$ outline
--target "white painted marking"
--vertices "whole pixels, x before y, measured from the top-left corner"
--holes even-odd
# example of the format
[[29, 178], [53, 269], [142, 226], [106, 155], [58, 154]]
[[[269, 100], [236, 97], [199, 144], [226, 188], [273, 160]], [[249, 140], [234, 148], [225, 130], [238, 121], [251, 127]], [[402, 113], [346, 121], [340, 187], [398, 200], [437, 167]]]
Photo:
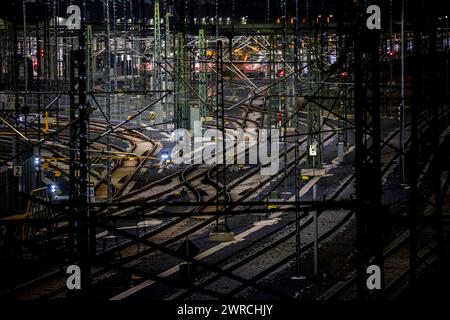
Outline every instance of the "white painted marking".
[[[123, 230], [133, 229], [140, 228], [144, 228], [148, 227], [155, 226], [162, 224], [162, 220], [154, 219], [148, 219], [137, 223], [136, 225], [119, 227], [116, 229]], [[103, 238], [114, 238], [117, 237], [113, 235], [109, 236], [108, 235], [108, 231], [104, 231], [97, 234], [96, 235], [96, 239]], [[150, 214], [159, 211], [162, 207], [152, 211]]]
[[96, 239], [98, 239], [104, 237], [108, 235], [108, 231], [104, 231], [102, 232], [101, 232], [97, 234], [96, 235]]
[[148, 126], [148, 123], [145, 127], [145, 130], [150, 131], [158, 132], [160, 134], [166, 137], [171, 138], [171, 135], [159, 130], [152, 127]]
[[147, 220], [143, 220], [145, 221], [138, 222], [137, 226], [140, 227], [147, 227], [160, 225], [162, 222], [161, 220], [155, 219], [149, 219]]
[[259, 221], [254, 223], [255, 226], [267, 226], [274, 225], [278, 223], [280, 219], [276, 218], [278, 219], [268, 219]]
[[154, 222], [152, 222], [149, 220], [144, 221], [140, 222], [136, 225], [127, 226], [121, 227], [116, 228], [120, 230], [137, 229], [144, 228], [161, 224], [163, 222], [160, 220], [156, 220], [156, 218]]
[[162, 210], [168, 206], [162, 206], [160, 207], [155, 209], [150, 212], [146, 213], [145, 216], [149, 216]]
[[125, 187], [127, 188], [125, 188], [123, 193], [126, 194], [130, 192], [134, 186], [136, 182], [137, 181], [132, 181]]

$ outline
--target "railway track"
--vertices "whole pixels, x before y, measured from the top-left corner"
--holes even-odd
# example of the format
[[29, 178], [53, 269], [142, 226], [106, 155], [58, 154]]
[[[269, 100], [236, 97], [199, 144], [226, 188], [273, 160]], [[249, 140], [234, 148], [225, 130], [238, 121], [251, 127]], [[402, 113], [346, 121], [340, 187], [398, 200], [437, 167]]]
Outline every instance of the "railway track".
[[[216, 216], [212, 216], [203, 221], [200, 222], [181, 233], [174, 233], [163, 242], [158, 242], [159, 246], [163, 246], [163, 247], [173, 244], [171, 245], [177, 246], [179, 241], [181, 241], [187, 237], [192, 235], [196, 232], [203, 229], [212, 223], [216, 221]], [[252, 190], [248, 190], [239, 198], [234, 201], [241, 202], [245, 200], [268, 183], [271, 178], [267, 178], [256, 186]], [[134, 255], [130, 258], [124, 259], [119, 263], [122, 265], [131, 262], [143, 256], [150, 254], [156, 250], [154, 248], [150, 248]], [[245, 176], [230, 184], [229, 189], [233, 189], [237, 185], [248, 179], [248, 176]], [[177, 224], [186, 219], [187, 218], [180, 218], [175, 220], [169, 225], [172, 227], [172, 223]], [[151, 232], [150, 235], [158, 235], [161, 228], [159, 228], [158, 231]], [[157, 240], [155, 239], [147, 234], [144, 239], [152, 239], [153, 241]], [[293, 162], [289, 163], [289, 168], [293, 167]], [[334, 135], [330, 135], [327, 140], [331, 139]], [[117, 265], [110, 268], [113, 270]], [[304, 153], [302, 157], [307, 156]], [[135, 241], [139, 241], [138, 239], [134, 239]], [[284, 155], [280, 155], [281, 158]], [[163, 228], [166, 230], [163, 225], [162, 229]], [[289, 151], [292, 152], [293, 150]]]
[[[159, 245], [165, 246], [171, 243], [175, 243], [183, 238], [192, 234], [196, 231], [200, 229], [215, 220], [214, 217], [212, 220], [203, 222], [206, 223], [202, 226], [197, 226], [186, 231], [181, 233], [179, 237], [171, 238], [170, 240], [164, 241]], [[182, 179], [184, 184], [190, 189], [193, 194], [197, 194], [197, 199], [203, 198], [197, 188], [191, 186], [191, 179], [186, 176], [192, 168], [192, 167], [187, 170], [187, 168], [183, 170], [184, 174]], [[120, 262], [121, 265], [134, 261], [139, 258], [152, 252], [152, 250], [148, 251], [149, 250], [144, 250], [144, 251], [135, 255], [128, 257], [122, 258]], [[94, 271], [92, 275], [94, 278], [99, 276], [104, 275], [107, 270], [103, 269], [104, 270], [100, 270]], [[148, 239], [157, 234], [162, 230], [158, 230], [157, 232], [151, 232], [145, 235], [145, 239]], [[110, 270], [114, 269], [118, 267], [118, 265], [113, 265], [106, 269]], [[54, 296], [54, 290], [52, 295], [50, 296]], [[140, 239], [135, 239], [138, 241]]]
[[[119, 196], [131, 180], [149, 158], [157, 152], [158, 145], [144, 135], [137, 132], [130, 131], [125, 133], [111, 133], [115, 139], [119, 139], [123, 141], [127, 141], [131, 146], [127, 153], [131, 153], [141, 151], [141, 158], [137, 157], [137, 160], [113, 160], [112, 172], [116, 176], [121, 167], [135, 167], [135, 170], [126, 175], [123, 174], [118, 176], [116, 183], [113, 183], [114, 192], [113, 197]], [[60, 170], [63, 176], [69, 177], [69, 160], [64, 160], [65, 156], [58, 151], [59, 147], [56, 147], [51, 144], [47, 145], [43, 144], [42, 148], [50, 152], [50, 156], [54, 158], [58, 158], [58, 165], [50, 163], [49, 167]], [[106, 194], [107, 186], [107, 180], [104, 174], [102, 175], [93, 170], [89, 170], [90, 177], [90, 181], [94, 180], [93, 182], [99, 198], [102, 198], [102, 193]], [[90, 133], [102, 134], [108, 127], [103, 123], [92, 120], [90, 122]], [[106, 147], [106, 142], [98, 141], [90, 147], [99, 151]], [[140, 147], [138, 144], [143, 141], [149, 142], [148, 150], [136, 150]], [[112, 143], [110, 148], [118, 152], [127, 152], [123, 148]], [[59, 135], [60, 139], [70, 141], [70, 134], [62, 132]], [[124, 177], [128, 179], [118, 184]], [[33, 134], [29, 137], [33, 140]]]
[[[384, 291], [385, 298], [390, 299], [395, 299], [402, 288], [406, 288], [408, 283], [409, 265], [410, 235], [409, 230], [403, 230], [383, 249], [384, 277], [385, 284]], [[436, 232], [432, 226], [427, 224], [419, 226], [417, 233], [418, 244], [417, 269], [418, 274], [427, 270], [437, 259], [436, 249], [437, 243], [437, 237]], [[342, 300], [355, 299], [357, 295], [356, 273], [354, 272], [350, 275], [348, 280], [340, 281], [319, 296], [318, 300]], [[430, 219], [432, 209], [429, 198], [432, 198], [432, 193], [424, 201], [427, 205], [423, 209], [423, 213], [422, 217]], [[450, 176], [448, 173], [446, 178], [441, 184], [444, 194], [447, 192], [450, 181]], [[419, 191], [424, 180], [425, 173], [424, 170], [418, 184]], [[441, 144], [444, 137], [446, 136], [441, 137]], [[431, 163], [431, 157], [428, 162]], [[425, 170], [427, 166], [424, 164]]]
[[[190, 285], [189, 290], [182, 290], [168, 297], [171, 299], [185, 299], [191, 297], [192, 293], [204, 289], [213, 290], [212, 286], [223, 288], [226, 276], [230, 272], [243, 276], [247, 274], [254, 274], [256, 269], [263, 264], [262, 261], [275, 252], [281, 252], [285, 253], [285, 257], [252, 277], [249, 281], [254, 282], [258, 281], [283, 266], [295, 257], [295, 253], [288, 254], [295, 246], [292, 242], [295, 238], [296, 232], [293, 228], [294, 220], [287, 223], [279, 227], [230, 255], [215, 262], [223, 271], [222, 273], [210, 274], [205, 276], [200, 280]], [[337, 224], [325, 232], [319, 237], [319, 241], [324, 241], [330, 237], [349, 221], [354, 214], [348, 211]], [[217, 292], [229, 298], [245, 290], [248, 286], [244, 284], [240, 284], [233, 289], [227, 292]], [[332, 198], [336, 198], [354, 180], [351, 174], [333, 195]], [[383, 167], [383, 176], [388, 175], [389, 168], [394, 165], [395, 156]], [[314, 220], [311, 216], [301, 224], [301, 230], [305, 230]], [[313, 242], [310, 241], [302, 245], [301, 253], [305, 253], [313, 246]], [[255, 249], [256, 244], [260, 244], [266, 242], [266, 244]], [[406, 239], [399, 243], [399, 245], [404, 244]], [[299, 219], [304, 219], [306, 215], [302, 215]], [[286, 231], [286, 227], [290, 227], [291, 231]], [[392, 140], [392, 135], [387, 141]], [[246, 264], [250, 269], [245, 269]], [[222, 281], [222, 285], [216, 283]], [[428, 242], [423, 248], [427, 247]], [[285, 244], [283, 248], [279, 247]], [[291, 243], [287, 243], [290, 239]], [[271, 237], [273, 239], [268, 241]]]
[[[291, 231], [290, 233], [273, 243], [268, 246], [266, 250], [259, 251], [255, 256], [258, 256], [273, 249], [274, 245], [275, 244], [279, 245], [285, 242], [289, 239], [291, 239], [295, 236], [295, 232]], [[293, 256], [288, 254], [288, 257], [275, 264], [275, 265], [252, 279], [249, 279], [252, 281], [257, 280], [263, 277], [271, 272], [288, 261], [292, 260]], [[322, 241], [331, 235], [336, 231], [350, 219], [353, 213], [349, 213], [333, 228], [320, 237]], [[353, 176], [350, 176], [338, 190], [334, 196], [336, 196], [350, 184], [353, 179]], [[388, 169], [394, 164], [395, 156], [393, 159], [387, 163], [383, 170], [383, 174], [386, 175]], [[399, 132], [397, 131], [387, 139], [383, 144], [384, 146]], [[305, 245], [303, 251], [305, 251], [311, 247], [312, 243], [310, 243]], [[246, 258], [242, 265], [248, 263], [253, 260], [250, 258]], [[312, 218], [308, 218], [310, 219], [306, 221], [305, 226], [309, 225], [312, 221]], [[237, 264], [232, 266], [235, 268], [239, 268], [242, 264]], [[229, 272], [233, 271], [235, 269], [230, 269]], [[280, 231], [285, 228], [280, 227]], [[253, 255], [248, 257], [254, 257]], [[231, 293], [234, 294], [233, 290]]]
[[[212, 216], [205, 221], [203, 221], [192, 227], [179, 233], [174, 233], [178, 235], [173, 238], [173, 230], [179, 226], [186, 218], [175, 219], [166, 224], [162, 227], [152, 231], [141, 237], [147, 239], [157, 235], [159, 239], [164, 241], [159, 242], [163, 247], [171, 244], [175, 244], [186, 236], [189, 236], [195, 232], [204, 228], [212, 223], [217, 219], [213, 216]], [[144, 251], [140, 253], [132, 255], [131, 257], [127, 257], [126, 251], [133, 251], [125, 244], [114, 249], [116, 256], [121, 256], [122, 258], [119, 264], [125, 264], [147, 254], [152, 253], [144, 250]], [[252, 192], [261, 188], [266, 184], [261, 182], [254, 190], [249, 190], [239, 200], [243, 200], [250, 196]], [[232, 188], [248, 178], [248, 176], [245, 176], [229, 187]], [[171, 235], [164, 240], [164, 235], [168, 229], [172, 229]], [[186, 184], [186, 182], [191, 180], [186, 178], [186, 173], [189, 171], [185, 169], [183, 172], [184, 179], [183, 183]], [[112, 252], [107, 252], [98, 256], [100, 260], [106, 256], [110, 256]], [[102, 274], [108, 269], [93, 273], [93, 278]], [[207, 176], [211, 177], [211, 173], [216, 167], [210, 167], [207, 172]], [[258, 170], [257, 168], [249, 175], [255, 174]], [[51, 296], [58, 293], [58, 290], [52, 292]], [[198, 211], [202, 209], [200, 206], [194, 209]], [[294, 148], [290, 148], [287, 152], [292, 152]], [[66, 278], [63, 276], [61, 280], [62, 281]], [[183, 230], [184, 226], [178, 231]], [[198, 194], [195, 190], [194, 192]]]
[[[183, 220], [186, 218], [182, 218], [176, 221], [172, 221], [163, 227], [165, 228], [173, 227], [178, 224]], [[210, 167], [212, 168], [207, 169], [207, 171], [201, 174], [196, 176], [196, 178], [203, 176], [206, 172], [206, 176], [209, 177], [211, 176], [211, 172], [216, 168], [214, 167]], [[155, 232], [151, 232], [149, 235], [150, 236], [154, 234], [160, 233], [164, 231], [164, 229], [160, 229]], [[153, 199], [159, 197], [158, 193], [157, 195], [153, 195], [151, 198]], [[213, 220], [209, 220], [205, 225], [209, 224]], [[183, 235], [192, 231], [193, 230], [189, 230], [189, 231], [182, 234]], [[159, 194], [161, 195], [167, 192], [167, 190]], [[211, 180], [211, 184], [213, 185], [216, 183], [212, 181]], [[243, 123], [245, 123], [246, 115], [243, 120], [244, 120]], [[181, 170], [185, 173], [187, 171]], [[183, 181], [184, 184], [187, 181]], [[141, 190], [137, 191], [141, 193]], [[202, 208], [200, 208], [195, 209], [198, 210]], [[194, 230], [198, 228], [197, 226]]]
[[[179, 171], [173, 174], [171, 178], [180, 175], [182, 182], [182, 184], [187, 186], [193, 193], [197, 194], [197, 199], [199, 199], [199, 192], [191, 186], [191, 181], [194, 179], [187, 179], [186, 176], [187, 172], [195, 167], [195, 165], [190, 167]], [[45, 275], [35, 282], [41, 285], [41, 283], [47, 281], [53, 283], [54, 279], [59, 277], [62, 282], [61, 276], [62, 272], [61, 271], [52, 273], [47, 277]], [[196, 179], [202, 177], [206, 177], [210, 179], [211, 173], [216, 167], [211, 167], [206, 170], [198, 175], [195, 176]], [[165, 228], [173, 227], [181, 221], [173, 221], [166, 225]], [[133, 192], [131, 195], [129, 194], [122, 196], [118, 194], [117, 198], [121, 200], [125, 198], [129, 198], [133, 196]], [[159, 194], [151, 196], [150, 199], [158, 198]], [[99, 259], [101, 259], [105, 256], [110, 254], [109, 252], [104, 255], [100, 255]], [[216, 186], [214, 181], [210, 181], [210, 185]], [[148, 190], [152, 188], [150, 188], [147, 186], [142, 188]], [[142, 193], [142, 189], [141, 189], [134, 193]], [[159, 230], [155, 233], [161, 233], [165, 230]], [[245, 123], [247, 114], [243, 119], [243, 123]], [[201, 210], [201, 207], [198, 207], [193, 210]], [[160, 194], [167, 193], [167, 190], [166, 190]], [[172, 189], [178, 189], [180, 186], [175, 186], [177, 187]], [[120, 245], [117, 249], [123, 249]], [[22, 288], [25, 286], [19, 286], [18, 289]], [[50, 290], [49, 291], [54, 293], [56, 291]], [[57, 284], [59, 280], [55, 280]], [[151, 232], [150, 235], [146, 235], [151, 237]], [[35, 283], [31, 282], [30, 285]], [[136, 168], [136, 173], [138, 170]], [[245, 124], [242, 126], [245, 127]], [[30, 294], [31, 295], [30, 291], [28, 291]], [[46, 295], [44, 292], [44, 296]]]

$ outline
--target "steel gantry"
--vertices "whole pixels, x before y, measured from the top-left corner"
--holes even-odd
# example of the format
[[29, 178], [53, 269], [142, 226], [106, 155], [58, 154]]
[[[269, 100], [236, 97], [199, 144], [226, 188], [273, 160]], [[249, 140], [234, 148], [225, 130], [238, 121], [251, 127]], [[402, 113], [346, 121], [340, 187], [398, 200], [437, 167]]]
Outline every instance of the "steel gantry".
[[207, 111], [208, 87], [207, 66], [206, 57], [207, 59], [206, 52], [207, 54], [205, 35], [205, 30], [200, 28], [199, 33], [199, 91], [199, 95], [200, 119], [202, 123], [206, 121]]
[[[172, 12], [172, 8], [165, 0], [165, 25], [164, 58], [164, 71], [165, 69], [163, 80], [163, 90], [172, 91], [174, 90], [173, 76], [167, 72], [168, 68], [173, 70], [174, 63], [173, 52], [173, 43], [174, 39], [173, 35], [171, 31], [171, 20], [173, 16]], [[168, 95], [163, 98], [162, 102], [165, 109], [165, 114], [168, 119], [173, 119], [175, 113], [174, 108], [174, 99], [173, 95]]]
[[224, 87], [223, 68], [224, 64], [223, 59], [223, 44], [221, 40], [218, 39], [216, 49], [216, 94], [215, 109], [217, 131], [216, 132], [216, 143], [217, 145], [215, 155], [216, 159], [216, 163], [221, 165], [217, 167], [217, 177], [216, 181], [217, 187], [216, 201], [217, 217], [215, 229], [210, 234], [210, 240], [217, 241], [230, 241], [234, 240], [234, 233], [230, 231], [227, 221], [226, 211], [222, 222], [220, 219], [219, 212], [226, 209], [227, 204], [231, 199], [227, 190], [227, 174], [226, 170], [227, 166], [226, 161], [226, 137], [224, 99]]
[[[372, 263], [381, 268], [381, 282], [383, 288], [383, 248], [381, 238], [382, 233], [383, 211], [381, 205], [382, 186], [381, 181], [380, 112], [380, 56], [379, 52], [380, 32], [376, 30], [367, 30], [361, 20], [355, 36], [354, 49], [355, 104], [355, 187], [358, 206], [356, 211], [357, 225], [357, 290], [359, 299], [366, 299], [369, 293], [366, 284], [366, 277], [367, 267]], [[382, 294], [382, 290], [376, 293], [378, 295]]]
[[[323, 158], [322, 153], [322, 124], [320, 104], [320, 98], [317, 102], [312, 102], [308, 103], [307, 112], [307, 128], [308, 132], [307, 141], [307, 171], [305, 175], [309, 175], [313, 176], [321, 171]], [[313, 43], [310, 42], [308, 46], [307, 53], [308, 69], [311, 81], [313, 81], [318, 87], [314, 87], [312, 82], [310, 82], [309, 88], [310, 94], [314, 94], [313, 92], [320, 97], [321, 87], [322, 89], [321, 79], [322, 65], [321, 60], [322, 62], [321, 50], [319, 50], [319, 45], [317, 41], [313, 41]]]
[[94, 65], [95, 57], [93, 57], [93, 40], [92, 25], [88, 25], [87, 28], [87, 70], [88, 68], [87, 77], [87, 85], [89, 90], [93, 90], [95, 82], [94, 73]]
[[342, 73], [341, 76], [341, 83], [338, 85], [339, 95], [342, 99], [339, 103], [338, 113], [340, 117], [338, 119], [338, 129], [339, 127], [338, 136], [338, 158], [339, 162], [343, 162], [344, 159], [345, 149], [348, 143], [348, 120], [347, 115], [350, 99], [350, 91], [348, 88], [349, 84], [346, 82], [348, 77], [343, 77], [342, 75], [347, 75], [347, 73]]
[[[268, 134], [271, 135], [271, 130], [274, 124], [274, 118], [276, 122], [276, 118], [273, 113], [276, 112], [276, 96], [270, 96], [268, 100], [268, 117], [267, 115], [268, 123]], [[276, 61], [277, 39], [275, 35], [270, 35], [268, 41], [269, 61], [274, 62]], [[276, 78], [276, 63], [270, 63], [268, 67], [269, 79], [271, 85], [275, 82]], [[268, 91], [270, 95], [275, 95], [276, 89], [272, 86]]]
[[[154, 7], [154, 46], [153, 69], [153, 85], [155, 92], [155, 98], [158, 99], [160, 95], [160, 90], [162, 90], [162, 75], [161, 71], [162, 57], [161, 32], [161, 26], [160, 9], [159, 0], [155, 0]], [[156, 115], [156, 119], [157, 123], [163, 122], [164, 117], [163, 108], [160, 101], [155, 105]]]
[[[88, 150], [89, 146], [88, 131], [89, 116], [87, 98], [86, 46], [87, 30], [85, 22], [85, 0], [78, 0], [77, 3], [81, 9], [81, 15], [80, 28], [78, 31], [78, 38], [79, 50], [72, 51], [71, 56], [71, 97], [72, 103], [70, 109], [71, 131], [70, 160], [71, 158], [70, 175], [70, 210], [71, 214], [70, 221], [72, 233], [71, 242], [73, 252], [72, 261], [79, 264], [83, 276], [81, 281], [81, 285], [84, 293], [88, 293], [90, 286], [90, 259], [95, 252], [90, 247], [96, 243], [92, 241], [92, 224], [88, 202]], [[78, 117], [76, 118], [76, 110], [78, 110]]]
[[188, 80], [186, 60], [186, 49], [184, 43], [185, 36], [183, 32], [178, 32], [176, 39], [176, 64], [175, 93], [175, 124], [176, 128], [182, 128], [189, 129], [190, 123], [188, 105], [188, 97], [187, 84]]

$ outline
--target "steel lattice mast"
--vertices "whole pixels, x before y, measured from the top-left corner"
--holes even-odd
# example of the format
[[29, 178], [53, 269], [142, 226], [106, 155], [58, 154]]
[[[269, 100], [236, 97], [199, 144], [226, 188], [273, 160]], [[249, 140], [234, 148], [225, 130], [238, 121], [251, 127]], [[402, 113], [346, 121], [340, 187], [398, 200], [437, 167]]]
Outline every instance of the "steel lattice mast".
[[200, 108], [200, 118], [202, 122], [206, 121], [207, 111], [208, 88], [207, 77], [206, 49], [205, 30], [200, 28], [199, 33], [199, 65], [200, 69], [199, 76], [199, 92], [200, 104], [199, 102]]
[[[161, 64], [162, 62], [161, 55], [161, 26], [160, 11], [159, 0], [155, 0], [154, 9], [154, 43], [153, 72], [154, 90], [156, 91], [155, 98], [158, 99], [160, 94], [159, 92], [162, 88]], [[163, 118], [163, 111], [161, 105], [161, 103], [157, 103], [155, 109], [156, 107], [156, 119], [158, 123], [162, 122]]]

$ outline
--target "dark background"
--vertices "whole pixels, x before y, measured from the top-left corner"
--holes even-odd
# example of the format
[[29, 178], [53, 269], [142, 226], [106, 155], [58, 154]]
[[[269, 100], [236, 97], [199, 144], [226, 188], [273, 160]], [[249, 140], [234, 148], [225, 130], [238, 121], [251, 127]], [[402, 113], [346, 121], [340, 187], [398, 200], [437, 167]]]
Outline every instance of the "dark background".
[[[248, 16], [248, 22], [267, 22], [267, 6], [269, 2], [269, 22], [273, 22], [282, 15], [281, 10], [281, 0], [219, 0], [219, 16], [232, 18], [237, 21], [244, 16]], [[346, 8], [345, 3], [354, 0], [298, 0], [300, 17], [314, 19], [318, 14], [328, 15], [333, 14], [336, 20], [345, 17]], [[214, 17], [216, 10], [216, 0], [160, 0], [161, 11], [165, 3], [174, 5], [174, 15], [179, 16], [185, 14], [191, 17]], [[47, 16], [53, 16], [53, 0], [25, 0], [27, 9], [27, 22], [32, 23], [34, 19], [42, 19]], [[23, 15], [23, 0], [18, 0], [2, 1], [0, 13], [0, 18], [11, 21], [16, 18], [18, 24], [21, 24]], [[393, 4], [394, 21], [399, 19], [401, 0], [368, 1], [362, 0], [355, 0], [363, 7], [378, 3], [382, 8], [382, 21], [388, 20], [390, 10], [389, 5]], [[132, 4], [133, 10], [133, 16], [139, 23], [142, 10], [146, 18], [153, 18], [153, 0], [133, 0]], [[103, 6], [100, 1], [86, 0], [88, 23], [103, 23]], [[426, 0], [427, 3], [434, 2], [435, 12], [443, 17], [449, 14], [449, 1]], [[63, 17], [67, 16], [66, 11], [69, 1], [56, 0], [56, 4], [58, 15]], [[288, 16], [295, 16], [295, 0], [285, 0], [287, 6]], [[406, 16], [420, 0], [406, 0]], [[122, 1], [116, 0], [118, 16], [123, 15]], [[110, 7], [112, 8], [114, 0], [110, 0]]]

